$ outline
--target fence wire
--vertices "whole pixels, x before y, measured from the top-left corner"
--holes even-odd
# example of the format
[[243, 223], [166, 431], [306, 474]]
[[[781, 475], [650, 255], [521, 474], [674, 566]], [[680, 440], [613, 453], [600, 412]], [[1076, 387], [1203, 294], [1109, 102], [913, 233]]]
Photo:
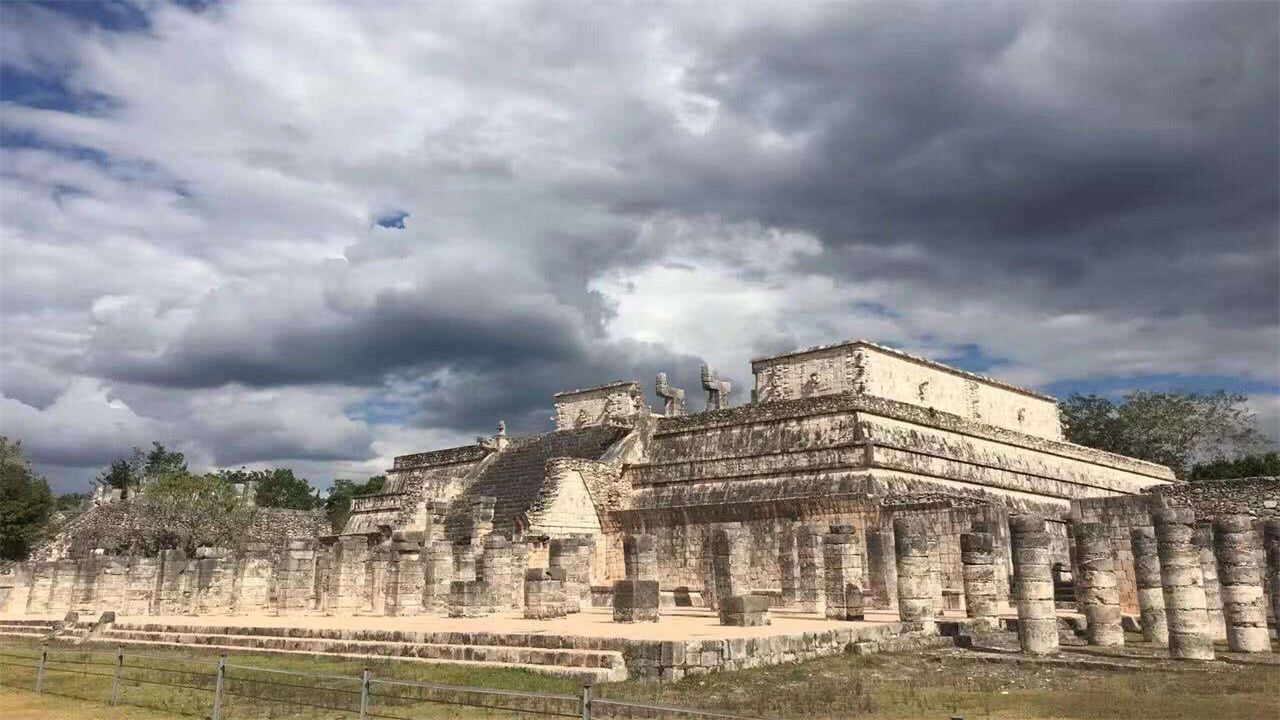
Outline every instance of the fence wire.
[[[346, 713], [364, 720], [415, 720], [412, 714], [392, 714], [398, 711], [413, 713], [412, 705], [425, 704], [473, 708], [529, 716], [578, 718], [633, 717], [703, 720], [761, 720], [755, 718], [663, 705], [594, 697], [589, 683], [577, 695], [441, 684], [376, 678], [367, 670], [360, 676], [305, 672], [227, 663], [225, 654], [217, 660], [160, 656], [139, 653], [53, 650], [45, 646], [26, 655], [0, 651], [0, 666], [35, 670], [35, 692], [42, 693], [48, 673], [101, 678], [111, 681], [110, 705], [120, 704], [128, 685], [152, 685], [211, 693], [211, 720], [231, 720], [223, 700], [235, 698]], [[349, 701], [347, 705], [317, 703], [316, 693], [337, 693]], [[176, 663], [203, 666], [205, 671], [161, 667], [137, 661]], [[300, 677], [298, 683], [251, 676], [258, 673]], [[331, 687], [319, 683], [327, 681], [354, 683], [356, 688]], [[112, 667], [114, 672], [90, 670], [95, 667]], [[176, 676], [186, 679], [182, 682], [157, 677]], [[112, 658], [109, 662], [95, 658]]]

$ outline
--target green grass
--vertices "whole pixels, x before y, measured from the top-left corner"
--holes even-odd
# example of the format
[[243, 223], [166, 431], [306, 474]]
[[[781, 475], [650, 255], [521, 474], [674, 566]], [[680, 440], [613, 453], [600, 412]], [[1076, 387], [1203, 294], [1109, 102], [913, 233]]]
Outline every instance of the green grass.
[[[1162, 662], [1147, 670], [1128, 672], [981, 663], [963, 656], [883, 655], [843, 655], [805, 663], [707, 675], [664, 684], [636, 681], [597, 686], [596, 696], [778, 718], [863, 718], [881, 720], [904, 718], [1037, 718], [1103, 720], [1140, 717], [1161, 720], [1280, 718], [1280, 668]], [[265, 692], [289, 702], [279, 703], [230, 697], [224, 717], [230, 720], [263, 720], [270, 717], [327, 720], [353, 715], [304, 707], [300, 702], [357, 708], [358, 695], [338, 690], [358, 690], [358, 683], [231, 670], [228, 675], [319, 686], [318, 690], [274, 685], [228, 684], [232, 691]], [[456, 685], [575, 694], [579, 686], [574, 680], [519, 671], [390, 661], [368, 665], [376, 677]], [[166, 716], [208, 717], [211, 693], [126, 682], [120, 695], [124, 704], [161, 711]], [[248, 654], [229, 656], [228, 663], [357, 677], [365, 663], [306, 656]], [[135, 717], [106, 714], [102, 704], [109, 695], [111, 679], [72, 673], [48, 673], [45, 686], [50, 693], [89, 701], [86, 717]], [[373, 712], [409, 718], [452, 718], [513, 717], [512, 713], [376, 697], [376, 685]], [[0, 695], [29, 697], [34, 677], [33, 671], [0, 666]], [[536, 702], [524, 708], [573, 712], [573, 703]], [[146, 653], [172, 658], [213, 656], [174, 650], [153, 650]], [[181, 663], [147, 661], [152, 667], [181, 669]], [[165, 677], [156, 669], [139, 675], [143, 680]], [[468, 697], [483, 703], [504, 702], [499, 698]], [[89, 672], [112, 672], [110, 666], [90, 666]], [[381, 686], [382, 692], [403, 692], [408, 689]], [[209, 680], [191, 680], [192, 684], [208, 686]], [[110, 662], [111, 658], [98, 656], [96, 662]]]

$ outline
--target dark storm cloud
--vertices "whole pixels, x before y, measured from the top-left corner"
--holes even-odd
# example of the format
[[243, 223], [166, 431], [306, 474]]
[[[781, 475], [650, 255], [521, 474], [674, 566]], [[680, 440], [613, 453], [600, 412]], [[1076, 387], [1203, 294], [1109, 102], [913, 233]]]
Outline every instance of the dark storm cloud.
[[[400, 448], [406, 421], [436, 439], [489, 430], [502, 417], [516, 433], [546, 429], [553, 392], [634, 377], [652, 398], [653, 373], [664, 370], [700, 409], [699, 353], [720, 358], [746, 401], [744, 349], [766, 352], [870, 332], [877, 339], [947, 351], [966, 346], [982, 361], [1044, 370], [1026, 383], [1147, 372], [1274, 377], [1280, 310], [1280, 7], [1273, 3], [900, 3], [814, 4], [467, 7], [396, 4], [229, 4], [207, 14], [148, 4], [144, 32], [34, 7], [3, 35], [6, 93], [3, 189], [6, 431], [38, 429], [43, 460], [80, 466], [163, 432], [191, 439], [218, 464], [289, 458], [359, 461]], [[646, 230], [667, 220], [693, 228], [681, 235]], [[768, 232], [794, 236], [771, 247]]]
[[[812, 231], [832, 250], [812, 267], [830, 269], [846, 243], [915, 243], [929, 253], [909, 271], [940, 282], [963, 283], [1001, 276], [1028, 274], [1048, 285], [1050, 306], [1172, 313], [1209, 312], [1229, 322], [1274, 326], [1280, 317], [1276, 218], [1280, 215], [1279, 6], [1274, 3], [1077, 4], [1067, 5], [953, 3], [836, 8], [811, 22], [760, 26], [714, 40], [696, 62], [695, 85], [730, 110], [804, 146], [798, 155], [754, 150], [728, 125], [694, 144], [666, 144], [637, 150], [638, 183], [619, 182], [628, 189], [617, 207], [628, 212], [709, 212]], [[855, 279], [876, 277], [876, 269], [846, 266], [841, 273]], [[1224, 271], [1214, 260], [1232, 254], [1248, 259]]]

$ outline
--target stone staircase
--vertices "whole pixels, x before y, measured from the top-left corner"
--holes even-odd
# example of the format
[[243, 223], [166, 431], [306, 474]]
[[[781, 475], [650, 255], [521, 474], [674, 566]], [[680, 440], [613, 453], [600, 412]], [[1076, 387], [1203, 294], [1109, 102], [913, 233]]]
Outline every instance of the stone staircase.
[[62, 623], [56, 620], [46, 619], [0, 619], [0, 642], [11, 641], [25, 642], [30, 641], [41, 641], [50, 637], [60, 629]]
[[619, 681], [627, 678], [627, 670], [621, 645], [607, 639], [594, 642], [583, 638], [522, 634], [474, 633], [431, 633], [313, 628], [211, 626], [141, 623], [113, 625], [98, 632], [89, 642], [136, 647], [192, 647], [230, 653], [300, 654], [356, 659], [376, 659], [518, 669], [568, 676], [598, 682]]

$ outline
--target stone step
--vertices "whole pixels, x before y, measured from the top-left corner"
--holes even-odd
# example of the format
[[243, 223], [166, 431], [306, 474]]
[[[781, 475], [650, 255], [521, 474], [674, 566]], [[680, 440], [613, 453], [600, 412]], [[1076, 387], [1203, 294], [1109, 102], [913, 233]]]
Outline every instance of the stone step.
[[9, 639], [32, 639], [39, 640], [47, 637], [49, 633], [9, 628], [0, 628], [0, 638]]
[[53, 629], [57, 623], [51, 620], [35, 619], [11, 619], [0, 619], [0, 627], [37, 627]]
[[605, 651], [623, 651], [627, 642], [614, 638], [600, 638], [530, 633], [450, 632], [423, 632], [367, 629], [357, 630], [310, 627], [283, 627], [202, 625], [159, 623], [116, 623], [112, 629], [116, 631], [130, 631], [259, 636], [352, 641], [371, 641], [461, 645], [474, 645]]
[[535, 648], [497, 645], [473, 645], [397, 642], [374, 640], [342, 640], [284, 637], [273, 635], [250, 636], [213, 633], [177, 633], [110, 629], [100, 634], [99, 639], [105, 642], [123, 639], [190, 645], [214, 645], [302, 651], [313, 650], [330, 652], [453, 660], [471, 660], [556, 665], [573, 667], [606, 668], [621, 666], [624, 660], [619, 652], [605, 651]]
[[[595, 682], [611, 682], [627, 680], [627, 671], [621, 655], [617, 654], [616, 662], [607, 667], [588, 667], [530, 662], [463, 659], [447, 659], [409, 655], [393, 655], [306, 649], [284, 649], [257, 647], [239, 644], [222, 645], [199, 643], [201, 648], [232, 653], [250, 653], [321, 656], [357, 660], [393, 660], [434, 664], [450, 664], [477, 667], [523, 670], [568, 677]], [[189, 646], [189, 644], [115, 637], [111, 638], [97, 638], [91, 642], [109, 645], [125, 645], [143, 647], [166, 647]], [[496, 648], [472, 648], [478, 650]]]

